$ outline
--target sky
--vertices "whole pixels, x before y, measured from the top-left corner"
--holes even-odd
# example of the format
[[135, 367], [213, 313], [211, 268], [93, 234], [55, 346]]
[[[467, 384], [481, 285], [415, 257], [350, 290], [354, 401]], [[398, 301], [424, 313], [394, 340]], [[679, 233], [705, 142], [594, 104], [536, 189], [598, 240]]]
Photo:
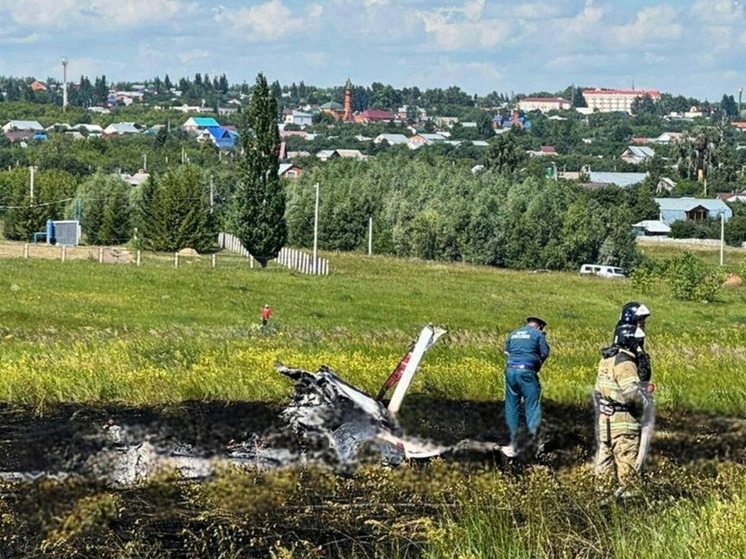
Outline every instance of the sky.
[[344, 84], [348, 77], [354, 84], [388, 83], [398, 88], [417, 85], [420, 89], [457, 85], [470, 94], [558, 91], [570, 86], [651, 89], [716, 101], [746, 85], [746, 0], [524, 0], [231, 0], [0, 0], [0, 75], [62, 78], [61, 57], [67, 57], [69, 80], [106, 74], [108, 81], [141, 81], [155, 76], [192, 77], [198, 72], [212, 76], [225, 73], [230, 83], [253, 82], [259, 71], [284, 85], [301, 82], [324, 87]]

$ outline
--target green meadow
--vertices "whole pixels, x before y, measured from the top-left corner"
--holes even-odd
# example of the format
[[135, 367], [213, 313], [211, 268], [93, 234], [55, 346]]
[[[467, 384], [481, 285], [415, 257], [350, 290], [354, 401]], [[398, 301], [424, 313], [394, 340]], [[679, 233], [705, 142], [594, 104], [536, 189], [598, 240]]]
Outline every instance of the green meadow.
[[[167, 256], [143, 254], [142, 265], [13, 258], [0, 259], [0, 399], [8, 409], [40, 419], [66, 406], [89, 407], [139, 406], [148, 409], [225, 402], [259, 402], [280, 406], [292, 393], [292, 386], [272, 369], [275, 361], [312, 370], [325, 363], [349, 381], [374, 394], [422, 327], [430, 322], [449, 331], [426, 355], [402, 411], [405, 430], [414, 434], [499, 438], [502, 431], [502, 345], [507, 333], [535, 313], [546, 320], [552, 353], [542, 373], [546, 424], [553, 435], [573, 434], [559, 458], [527, 464], [439, 462], [391, 469], [370, 465], [344, 478], [314, 469], [268, 474], [229, 472], [197, 487], [168, 478], [123, 492], [82, 484], [40, 485], [29, 489], [27, 501], [2, 502], [0, 544], [24, 556], [191, 557], [320, 557], [729, 557], [742, 556], [746, 547], [746, 492], [743, 372], [746, 368], [746, 287], [725, 287], [714, 303], [677, 301], [662, 283], [640, 293], [631, 281], [583, 277], [575, 273], [518, 271], [329, 252], [330, 275], [307, 277], [272, 264], [266, 269], [250, 269], [245, 259], [220, 253], [214, 269], [208, 257], [182, 259], [177, 269]], [[644, 302], [653, 311], [647, 327], [660, 424], [645, 494], [634, 504], [603, 506], [587, 469], [594, 436], [589, 401], [600, 349], [609, 343], [621, 306], [630, 299]], [[33, 516], [21, 504], [56, 494], [60, 502]], [[680, 248], [645, 245], [645, 255], [656, 260], [674, 255]], [[728, 248], [724, 268], [738, 273], [745, 253]], [[260, 309], [267, 302], [275, 312], [268, 328], [259, 326]], [[720, 262], [718, 249], [694, 251], [713, 266]], [[34, 533], [26, 551], [9, 533]]]

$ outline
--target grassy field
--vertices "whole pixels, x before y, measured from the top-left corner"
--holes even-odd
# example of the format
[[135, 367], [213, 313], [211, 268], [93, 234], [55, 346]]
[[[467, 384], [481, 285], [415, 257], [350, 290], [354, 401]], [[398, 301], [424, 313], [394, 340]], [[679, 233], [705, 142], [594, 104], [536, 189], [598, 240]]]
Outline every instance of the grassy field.
[[[245, 259], [219, 254], [216, 269], [207, 257], [183, 259], [177, 270], [171, 256], [143, 254], [142, 264], [99, 264], [96, 258], [21, 258], [17, 255], [0, 262], [0, 402], [44, 416], [63, 406], [177, 406], [187, 402], [284, 402], [292, 387], [271, 368], [275, 361], [314, 370], [324, 362], [364, 390], [375, 392], [424, 324], [432, 323], [447, 329], [449, 334], [427, 354], [411, 391], [420, 408], [406, 410], [406, 423], [423, 435], [436, 426], [417, 427], [427, 415], [448, 409], [460, 414], [463, 434], [476, 435], [493, 418], [493, 430], [501, 431], [503, 344], [506, 334], [533, 313], [548, 321], [548, 339], [554, 351], [542, 372], [547, 422], [555, 431], [572, 430], [578, 440], [569, 459], [530, 466], [434, 464], [425, 468], [363, 468], [349, 479], [318, 472], [290, 472], [275, 476], [232, 473], [196, 488], [166, 482], [123, 494], [88, 485], [35, 487], [25, 502], [29, 507], [64, 489], [64, 503], [43, 506], [46, 516], [12, 507], [0, 516], [3, 533], [42, 533], [50, 557], [103, 553], [118, 557], [203, 556], [242, 557], [340, 556], [515, 557], [733, 557], [746, 548], [746, 486], [743, 413], [746, 397], [742, 376], [746, 365], [746, 288], [725, 288], [716, 303], [674, 301], [665, 285], [640, 294], [630, 281], [582, 277], [573, 273], [535, 273], [347, 254], [328, 254], [331, 272], [327, 277], [308, 277], [274, 266], [250, 270]], [[645, 499], [630, 507], [601, 508], [586, 467], [592, 444], [592, 420], [587, 411], [600, 348], [608, 344], [621, 305], [630, 300], [641, 300], [653, 310], [647, 328], [662, 429]], [[182, 556], [152, 535], [170, 521], [179, 533], [205, 531]], [[645, 246], [645, 254], [656, 259], [674, 255], [680, 247]], [[262, 304], [270, 303], [276, 313], [269, 329], [258, 326]], [[739, 271], [745, 253], [727, 249], [726, 270]], [[716, 265], [719, 250], [697, 250], [696, 254]], [[21, 546], [5, 535], [0, 544]]]
[[[144, 256], [142, 266], [101, 264], [94, 260], [0, 259], [0, 329], [0, 400], [37, 407], [56, 402], [117, 402], [155, 404], [204, 399], [243, 400], [281, 400], [289, 388], [271, 369], [275, 360], [312, 370], [324, 362], [365, 389], [375, 390], [423, 325], [430, 322], [448, 329], [449, 335], [428, 354], [414, 389], [445, 394], [457, 399], [492, 400], [502, 397], [502, 344], [506, 334], [529, 314], [538, 314], [549, 322], [548, 337], [555, 352], [544, 370], [547, 397], [558, 401], [585, 402], [594, 379], [598, 350], [608, 343], [622, 303], [639, 298], [653, 310], [648, 330], [661, 407], [737, 413], [746, 405], [746, 393], [738, 380], [746, 360], [744, 288], [725, 289], [717, 303], [676, 302], [664, 286], [647, 293], [637, 293], [630, 282], [583, 277], [572, 273], [533, 273], [330, 253], [332, 272], [328, 277], [303, 276], [275, 266], [250, 270], [244, 259], [220, 256], [219, 265], [211, 269], [209, 258], [186, 259], [175, 269], [172, 258]], [[275, 311], [272, 327], [263, 331], [258, 325], [259, 310], [268, 301]], [[741, 255], [729, 253], [728, 266], [737, 269]]]

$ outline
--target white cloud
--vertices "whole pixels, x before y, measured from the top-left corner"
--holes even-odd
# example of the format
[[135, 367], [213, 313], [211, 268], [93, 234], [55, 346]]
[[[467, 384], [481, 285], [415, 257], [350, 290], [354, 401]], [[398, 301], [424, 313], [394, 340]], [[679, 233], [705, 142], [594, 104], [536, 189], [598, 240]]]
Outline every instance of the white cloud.
[[600, 26], [605, 13], [605, 8], [601, 6], [597, 6], [592, 0], [587, 0], [581, 12], [573, 17], [567, 18], [560, 18], [558, 22], [568, 34], [574, 35], [576, 41], [584, 36], [583, 34]]
[[542, 20], [554, 18], [558, 15], [559, 11], [558, 7], [556, 3], [540, 2], [534, 2], [532, 3], [522, 3], [510, 9], [509, 12], [510, 17], [520, 20]]
[[47, 27], [61, 29], [70, 28], [87, 22], [106, 29], [135, 26], [147, 23], [162, 23], [180, 14], [193, 12], [197, 6], [193, 3], [180, 0], [27, 0], [20, 2], [13, 0], [0, 0], [0, 16], [5, 15], [18, 24], [36, 27]]
[[718, 25], [732, 25], [743, 21], [744, 11], [742, 2], [735, 0], [697, 0], [692, 7], [692, 13], [698, 21], [709, 24]]
[[184, 64], [199, 60], [207, 59], [211, 56], [211, 52], [201, 49], [193, 49], [186, 51], [177, 53], [177, 57], [180, 63]]
[[47, 34], [33, 33], [21, 36], [8, 36], [0, 33], [0, 44], [11, 45], [25, 45], [38, 43], [46, 41], [50, 39], [50, 35]]
[[446, 50], [452, 51], [473, 48], [493, 48], [503, 43], [510, 37], [512, 28], [511, 23], [505, 19], [482, 19], [485, 4], [485, 0], [467, 0], [462, 7], [456, 7], [442, 8], [429, 11], [420, 11], [415, 14], [424, 22], [425, 32], [432, 35], [437, 44]]
[[[448, 57], [442, 57], [432, 71], [428, 71], [426, 75], [419, 76], [417, 71], [413, 75], [421, 87], [442, 86], [446, 84], [452, 84], [460, 86], [465, 91], [481, 90], [488, 91], [495, 89], [495, 84], [501, 81], [503, 76], [501, 67], [497, 64], [489, 62], [462, 62], [453, 60]], [[437, 76], [437, 82], [432, 81], [434, 76]]]
[[294, 14], [281, 0], [269, 0], [268, 2], [237, 10], [220, 7], [214, 10], [214, 20], [218, 23], [225, 23], [240, 31], [247, 31], [251, 34], [253, 39], [271, 41], [306, 30], [313, 21], [319, 19], [324, 11], [323, 5], [317, 3], [309, 4], [305, 18]]
[[669, 5], [659, 5], [641, 9], [637, 14], [635, 20], [630, 23], [613, 27], [612, 32], [617, 41], [623, 45], [643, 45], [647, 42], [657, 42], [662, 39], [667, 40], [675, 39], [681, 36], [683, 29], [682, 25], [676, 23], [677, 11]]
[[600, 54], [572, 54], [568, 55], [561, 55], [556, 57], [551, 61], [550, 66], [568, 67], [569, 68], [576, 69], [586, 67], [603, 67], [609, 64], [610, 57], [608, 55]]
[[316, 68], [320, 68], [325, 66], [329, 62], [330, 58], [329, 54], [325, 52], [315, 51], [311, 52], [304, 52], [300, 55], [302, 59], [306, 65]]

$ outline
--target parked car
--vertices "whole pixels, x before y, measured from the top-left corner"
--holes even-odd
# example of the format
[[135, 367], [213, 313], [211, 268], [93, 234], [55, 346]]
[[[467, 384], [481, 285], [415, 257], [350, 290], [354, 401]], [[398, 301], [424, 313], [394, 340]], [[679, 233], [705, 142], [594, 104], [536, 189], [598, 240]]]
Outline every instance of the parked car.
[[595, 264], [583, 264], [580, 269], [580, 275], [594, 275], [607, 278], [623, 278], [627, 277], [625, 270], [618, 267]]

